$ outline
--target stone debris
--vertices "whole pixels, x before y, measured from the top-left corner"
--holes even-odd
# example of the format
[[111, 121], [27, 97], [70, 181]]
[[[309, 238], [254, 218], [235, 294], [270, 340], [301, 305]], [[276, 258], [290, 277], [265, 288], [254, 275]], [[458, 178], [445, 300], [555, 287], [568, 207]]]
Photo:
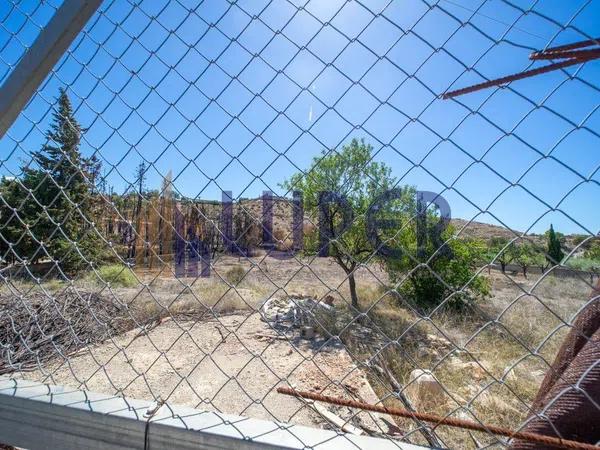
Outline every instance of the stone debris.
[[409, 382], [406, 387], [406, 394], [416, 409], [425, 411], [444, 403], [444, 391], [440, 383], [429, 370], [415, 369], [410, 373]]
[[[448, 359], [448, 363], [449, 367], [452, 371], [459, 371], [466, 375], [466, 379], [469, 380], [480, 381], [486, 378], [487, 374], [484, 366], [480, 362], [472, 361], [465, 362], [457, 357], [453, 356]], [[510, 377], [512, 372], [507, 376]]]
[[334, 302], [334, 298], [332, 295], [328, 295], [324, 297], [323, 301], [326, 305], [331, 306], [333, 306]]
[[284, 331], [289, 331], [293, 329], [301, 329], [301, 336], [305, 339], [312, 339], [315, 335], [315, 315], [321, 312], [334, 313], [335, 307], [326, 300], [322, 302], [310, 297], [302, 296], [295, 294], [285, 297], [275, 297], [268, 299], [259, 309], [262, 321], [270, 323], [275, 328]]
[[486, 370], [482, 367], [480, 363], [473, 361], [460, 364], [459, 369], [467, 371], [471, 379], [479, 381], [486, 377]]
[[454, 347], [451, 342], [446, 339], [443, 337], [437, 336], [433, 334], [427, 334], [426, 338], [428, 342], [428, 345], [435, 347], [444, 349], [447, 348], [452, 348]]

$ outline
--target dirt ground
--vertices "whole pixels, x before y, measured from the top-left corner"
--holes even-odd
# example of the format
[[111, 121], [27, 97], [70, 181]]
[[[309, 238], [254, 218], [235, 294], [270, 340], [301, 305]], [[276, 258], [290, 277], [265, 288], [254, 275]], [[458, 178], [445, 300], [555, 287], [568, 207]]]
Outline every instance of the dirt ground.
[[[338, 429], [309, 405], [274, 392], [279, 385], [374, 403], [389, 394], [389, 386], [383, 388], [355, 364], [372, 356], [372, 348], [359, 355], [351, 342], [330, 341], [326, 346], [322, 334], [311, 340], [301, 339], [298, 328], [283, 335], [261, 319], [260, 308], [270, 298], [298, 293], [319, 300], [331, 294], [338, 313], [348, 310], [349, 297], [344, 272], [329, 258], [278, 259], [260, 257], [244, 259], [220, 256], [210, 278], [174, 278], [170, 266], [160, 271], [135, 270], [140, 283], [126, 288], [84, 278], [74, 282], [77, 288], [93, 290], [124, 305], [139, 326], [102, 343], [90, 346], [65, 360], [60, 357], [41, 370], [21, 374], [24, 378], [144, 399], [160, 397], [170, 403], [271, 420]], [[425, 321], [412, 310], [385, 296], [387, 277], [376, 264], [361, 268], [356, 275], [362, 310], [369, 310], [369, 318], [392, 339], [389, 364], [400, 383], [407, 384], [414, 368], [430, 369], [449, 395], [431, 411], [446, 415], [465, 407], [471, 412], [464, 417], [516, 428], [523, 419], [575, 313], [585, 304], [591, 290], [584, 280], [533, 275], [526, 279], [522, 275], [481, 272], [490, 282], [491, 296], [476, 307], [485, 314], [478, 318], [439, 311]], [[398, 430], [391, 419], [327, 405], [328, 410], [359, 429], [389, 434]], [[471, 448], [470, 437], [439, 431], [450, 447]], [[415, 431], [413, 422], [399, 420], [400, 431]], [[45, 289], [55, 292], [65, 287], [61, 283], [47, 282]], [[22, 292], [40, 287], [14, 284]], [[244, 274], [240, 280], [231, 277], [235, 271]]]
[[[327, 425], [327, 420], [302, 401], [275, 393], [276, 386], [286, 386], [373, 403], [378, 401], [362, 370], [358, 369], [342, 345], [325, 345], [324, 339], [304, 340], [297, 336], [288, 339], [275, 331], [255, 313], [244, 314], [231, 314], [217, 319], [198, 321], [178, 321], [170, 318], [143, 335], [138, 328], [115, 338], [110, 342], [87, 348], [66, 362], [49, 367], [46, 376], [40, 372], [31, 373], [28, 377], [105, 393], [118, 393], [135, 398], [161, 398], [169, 403], [265, 419], [322, 427]], [[376, 415], [364, 413], [356, 415], [346, 408], [328, 407], [331, 411], [351, 424], [376, 432], [389, 432], [387, 424]]]

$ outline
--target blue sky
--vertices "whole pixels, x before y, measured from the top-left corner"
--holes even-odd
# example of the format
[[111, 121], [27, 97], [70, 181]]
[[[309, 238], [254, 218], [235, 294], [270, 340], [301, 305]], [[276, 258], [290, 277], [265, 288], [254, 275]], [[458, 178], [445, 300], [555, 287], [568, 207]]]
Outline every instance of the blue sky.
[[[551, 222], [563, 233], [599, 233], [600, 217], [593, 206], [600, 196], [600, 61], [512, 83], [509, 89], [490, 89], [445, 101], [437, 97], [445, 91], [528, 69], [530, 51], [584, 39], [600, 34], [594, 18], [600, 15], [599, 1], [439, 0], [350, 1], [332, 0], [248, 0], [231, 3], [226, 1], [106, 0], [0, 144], [0, 174], [18, 176], [20, 164], [42, 145], [59, 86], [67, 86], [79, 120], [86, 129], [82, 150], [86, 155], [95, 152], [102, 158], [109, 184], [122, 193], [134, 180], [135, 169], [143, 157], [149, 164], [147, 186], [159, 189], [163, 176], [171, 169], [177, 190], [190, 197], [219, 199], [221, 190], [232, 190], [234, 197], [253, 197], [268, 189], [285, 195], [277, 185], [296, 171], [307, 168], [312, 158], [325, 149], [339, 148], [353, 137], [362, 137], [375, 148], [376, 160], [387, 162], [401, 183], [440, 193], [448, 200], [454, 217], [506, 225], [520, 231], [543, 232]], [[1, 83], [61, 2], [25, 0], [15, 4], [0, 2], [0, 79]]]

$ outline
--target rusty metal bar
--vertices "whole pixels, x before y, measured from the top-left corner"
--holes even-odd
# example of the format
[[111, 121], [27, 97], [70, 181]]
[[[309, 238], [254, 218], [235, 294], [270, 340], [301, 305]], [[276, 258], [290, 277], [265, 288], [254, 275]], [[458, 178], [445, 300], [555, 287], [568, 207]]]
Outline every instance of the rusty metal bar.
[[594, 45], [600, 45], [600, 37], [597, 38], [559, 46], [551, 47], [536, 53], [542, 53], [557, 52], [582, 48], [587, 47]]
[[473, 92], [491, 87], [506, 84], [518, 80], [538, 75], [556, 70], [562, 68], [584, 63], [595, 58], [573, 58], [538, 68], [500, 78], [488, 81], [456, 90], [444, 93], [442, 96], [443, 99], [447, 99]]
[[600, 48], [596, 48], [581, 50], [575, 50], [594, 45], [600, 45], [600, 38], [548, 48], [542, 51], [532, 53], [529, 57], [532, 60], [540, 60], [563, 59], [565, 61], [560, 61], [546, 66], [503, 77], [452, 91], [443, 94], [442, 98], [447, 99], [473, 92], [491, 87], [510, 83], [510, 82], [538, 75], [556, 70], [574, 65], [581, 64], [594, 59], [600, 58]]
[[505, 428], [491, 425], [485, 425], [472, 421], [423, 413], [414, 412], [398, 408], [390, 408], [351, 400], [347, 400], [324, 395], [301, 391], [297, 391], [293, 389], [284, 387], [278, 387], [277, 392], [281, 394], [328, 403], [336, 405], [393, 415], [413, 419], [417, 419], [435, 424], [435, 426], [444, 425], [449, 426], [499, 435], [514, 439], [520, 439], [545, 445], [574, 450], [598, 450], [597, 446], [590, 444], [533, 433], [513, 431]]
[[556, 59], [575, 58], [582, 59], [586, 60], [593, 59], [600, 57], [600, 48], [596, 49], [576, 50], [569, 51], [549, 52], [536, 52], [531, 54], [529, 58], [532, 60], [545, 60]]

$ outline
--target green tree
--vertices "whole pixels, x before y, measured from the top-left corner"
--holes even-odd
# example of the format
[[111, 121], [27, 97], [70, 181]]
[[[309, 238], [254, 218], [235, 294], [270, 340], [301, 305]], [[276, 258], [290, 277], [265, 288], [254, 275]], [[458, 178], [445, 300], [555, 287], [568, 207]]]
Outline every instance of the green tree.
[[547, 257], [550, 267], [561, 263], [564, 257], [564, 254], [561, 248], [561, 239], [562, 234], [554, 232], [552, 223], [547, 233]]
[[[384, 192], [388, 190], [394, 185], [395, 181], [391, 174], [391, 169], [383, 163], [373, 161], [372, 147], [363, 140], [354, 139], [347, 145], [343, 146], [341, 150], [331, 152], [323, 151], [321, 156], [314, 158], [310, 167], [306, 172], [296, 173], [281, 186], [289, 191], [298, 190], [302, 192], [305, 212], [315, 220], [321, 214], [321, 231], [329, 237], [328, 241], [329, 253], [346, 274], [348, 281], [352, 306], [358, 311], [359, 301], [356, 287], [355, 272], [359, 265], [368, 261], [375, 251], [366, 229], [366, 215], [371, 204]], [[306, 251], [321, 251], [322, 244], [316, 239], [319, 229], [305, 234]], [[332, 198], [345, 199], [335, 202], [329, 202]], [[348, 213], [354, 218], [349, 219]]]
[[[564, 245], [566, 240], [566, 236], [562, 233], [558, 231], [554, 230], [554, 233], [556, 238], [560, 243], [562, 247]], [[550, 229], [553, 229], [552, 223], [551, 226], [544, 234], [544, 235], [547, 241], [548, 240], [550, 233]]]
[[8, 234], [17, 254], [33, 262], [48, 258], [56, 260], [63, 271], [72, 272], [108, 256], [104, 246], [93, 227], [94, 209], [97, 204], [95, 181], [100, 170], [100, 164], [96, 157], [84, 158], [79, 149], [83, 130], [75, 118], [70, 100], [65, 90], [61, 88], [58, 100], [58, 108], [53, 115], [53, 121], [47, 134], [47, 143], [38, 151], [32, 153], [32, 163], [21, 168], [23, 176], [9, 187], [9, 208], [15, 208], [18, 212], [3, 231]]
[[3, 177], [0, 181], [0, 264], [12, 263], [17, 259], [17, 255], [10, 245], [16, 241], [23, 230], [19, 230], [19, 222], [12, 208], [18, 206], [17, 196], [22, 190], [17, 180], [13, 177]]
[[538, 255], [534, 246], [534, 245], [528, 242], [523, 242], [515, 246], [515, 261], [521, 268], [524, 277], [527, 278], [527, 272], [528, 268], [537, 263], [539, 263], [539, 258], [536, 258]]
[[532, 265], [537, 266], [542, 274], [547, 270], [548, 264], [546, 256], [545, 249], [542, 245], [533, 242], [533, 261]]
[[[460, 309], [476, 300], [489, 295], [489, 286], [486, 279], [476, 273], [477, 266], [484, 260], [487, 248], [483, 241], [456, 237], [454, 227], [450, 224], [441, 235], [442, 245], [429, 238], [424, 245], [417, 245], [416, 226], [403, 225], [403, 235], [401, 246], [402, 256], [385, 260], [385, 265], [391, 280], [395, 283], [400, 283], [399, 290], [403, 298], [426, 310], [436, 307], [445, 300], [448, 307]], [[438, 219], [429, 214], [428, 219], [433, 222]]]
[[489, 244], [487, 258], [490, 261], [496, 261], [500, 264], [502, 273], [505, 273], [506, 267], [509, 264], [513, 261], [515, 257], [515, 253], [513, 249], [513, 245], [508, 246], [509, 241], [506, 237], [495, 236], [490, 239]]

